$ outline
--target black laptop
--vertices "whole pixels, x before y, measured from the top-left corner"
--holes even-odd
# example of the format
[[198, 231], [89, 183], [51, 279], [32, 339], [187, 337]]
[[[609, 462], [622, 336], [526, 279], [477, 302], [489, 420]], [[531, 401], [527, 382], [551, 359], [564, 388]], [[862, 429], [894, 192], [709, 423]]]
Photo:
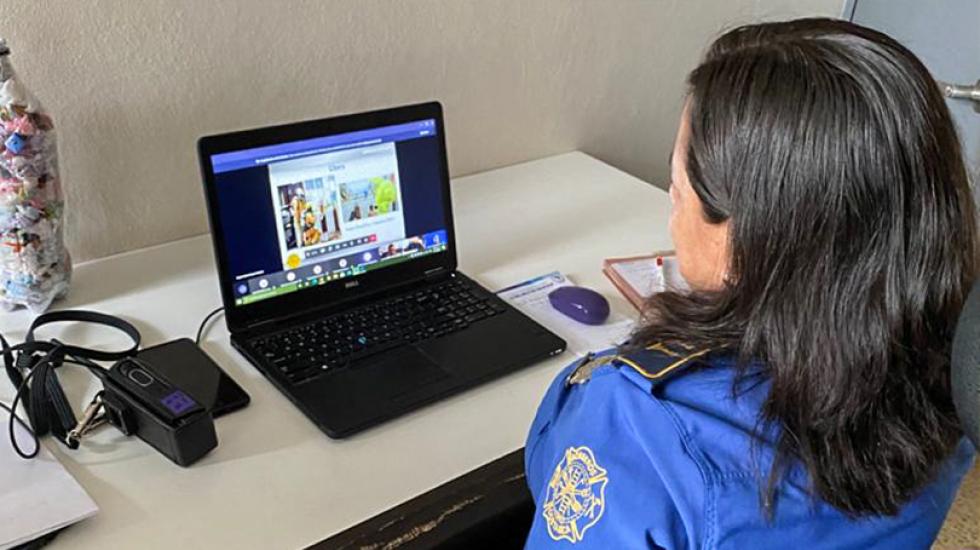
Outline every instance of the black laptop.
[[563, 352], [566, 343], [458, 271], [442, 108], [436, 102], [206, 137], [198, 145], [222, 297], [232, 344], [330, 437], [343, 437], [436, 400]]

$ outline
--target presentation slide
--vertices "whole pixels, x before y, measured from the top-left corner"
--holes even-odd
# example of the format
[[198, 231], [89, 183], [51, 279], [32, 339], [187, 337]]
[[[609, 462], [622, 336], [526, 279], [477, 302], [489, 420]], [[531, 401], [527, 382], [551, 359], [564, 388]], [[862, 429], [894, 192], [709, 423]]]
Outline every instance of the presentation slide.
[[[283, 270], [295, 269], [324, 259], [324, 253], [336, 249], [338, 244], [364, 243], [364, 249], [376, 247], [376, 243], [404, 239], [406, 235], [395, 142], [329, 153], [269, 164], [270, 189], [277, 212], [277, 234]], [[356, 246], [345, 252], [359, 250]]]

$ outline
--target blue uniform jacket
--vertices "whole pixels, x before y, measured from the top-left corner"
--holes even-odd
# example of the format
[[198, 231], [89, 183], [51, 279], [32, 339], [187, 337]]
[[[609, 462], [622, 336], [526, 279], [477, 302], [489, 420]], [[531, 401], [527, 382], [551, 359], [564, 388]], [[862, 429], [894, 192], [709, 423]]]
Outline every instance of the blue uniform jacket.
[[527, 480], [537, 507], [526, 548], [622, 549], [643, 548], [686, 549], [908, 549], [929, 548], [944, 519], [961, 480], [973, 462], [974, 448], [965, 438], [944, 465], [937, 479], [895, 516], [852, 519], [807, 492], [807, 477], [802, 468], [794, 468], [778, 484], [776, 513], [769, 524], [760, 512], [760, 475], [767, 475], [773, 447], [751, 441], [759, 411], [770, 387], [764, 378], [749, 376], [733, 398], [734, 367], [730, 359], [695, 353], [679, 353], [659, 345], [621, 357], [607, 351], [569, 379], [580, 362], [568, 366], [549, 387], [529, 432], [525, 454]]

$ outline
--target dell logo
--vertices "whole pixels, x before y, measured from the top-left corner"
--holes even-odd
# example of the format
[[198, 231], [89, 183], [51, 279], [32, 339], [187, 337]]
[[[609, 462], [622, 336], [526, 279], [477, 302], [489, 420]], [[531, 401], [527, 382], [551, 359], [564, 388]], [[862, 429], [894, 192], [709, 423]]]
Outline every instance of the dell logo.
[[353, 280], [355, 281], [350, 281], [346, 283], [345, 284], [345, 289], [347, 289], [355, 287], [359, 285], [359, 281]]

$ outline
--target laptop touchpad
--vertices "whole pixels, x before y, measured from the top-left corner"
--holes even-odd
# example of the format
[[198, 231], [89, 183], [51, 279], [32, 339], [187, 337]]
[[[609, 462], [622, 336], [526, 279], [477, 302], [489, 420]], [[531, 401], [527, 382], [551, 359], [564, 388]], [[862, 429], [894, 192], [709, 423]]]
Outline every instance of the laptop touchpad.
[[357, 376], [360, 382], [366, 382], [379, 389], [381, 394], [391, 397], [397, 397], [410, 392], [422, 386], [427, 386], [440, 379], [450, 376], [426, 356], [415, 348], [411, 347], [404, 347], [381, 355], [364, 366], [355, 367], [351, 373]]

